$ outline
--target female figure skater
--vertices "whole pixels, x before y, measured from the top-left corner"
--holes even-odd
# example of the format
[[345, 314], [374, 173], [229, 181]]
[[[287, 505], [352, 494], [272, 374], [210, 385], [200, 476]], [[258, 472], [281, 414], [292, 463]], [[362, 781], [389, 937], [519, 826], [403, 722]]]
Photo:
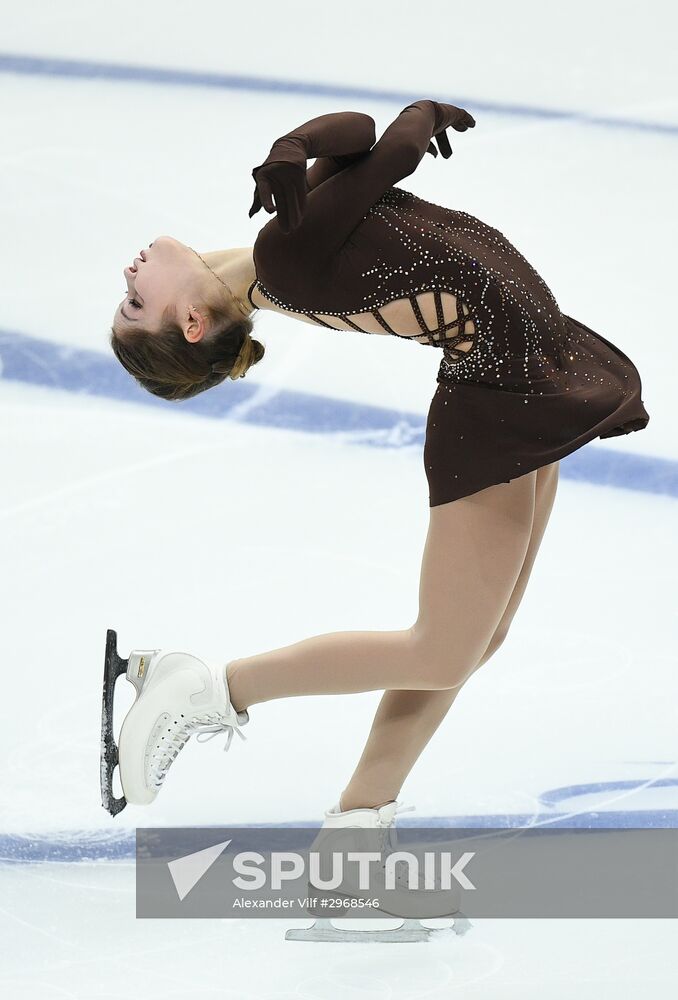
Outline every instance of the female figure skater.
[[501, 647], [520, 603], [555, 499], [560, 459], [594, 439], [630, 433], [648, 425], [639, 374], [630, 359], [606, 339], [562, 312], [542, 278], [502, 233], [465, 212], [429, 203], [394, 185], [413, 172], [425, 153], [452, 155], [445, 129], [463, 132], [476, 124], [465, 110], [429, 99], [407, 105], [376, 143], [374, 120], [365, 114], [345, 112], [316, 117], [275, 141], [266, 160], [252, 171], [256, 184], [250, 217], [261, 207], [276, 215], [259, 232], [254, 246], [200, 255], [167, 235], [156, 239], [125, 272], [129, 296], [117, 309], [110, 343], [121, 364], [150, 392], [178, 401], [245, 373], [265, 352], [251, 335], [254, 310], [282, 311], [325, 328], [404, 337], [443, 351], [428, 417], [423, 458], [430, 491], [430, 520], [421, 569], [418, 618], [411, 627], [387, 632], [348, 631], [312, 637], [282, 648], [215, 665], [182, 651], [134, 650], [124, 665], [139, 694], [123, 723], [119, 746], [121, 784], [128, 802], [151, 803], [175, 758], [192, 733], [226, 731], [227, 744], [248, 720], [251, 707], [274, 698], [384, 690], [362, 757], [324, 823], [389, 827], [403, 782], [451, 706], [463, 683]]

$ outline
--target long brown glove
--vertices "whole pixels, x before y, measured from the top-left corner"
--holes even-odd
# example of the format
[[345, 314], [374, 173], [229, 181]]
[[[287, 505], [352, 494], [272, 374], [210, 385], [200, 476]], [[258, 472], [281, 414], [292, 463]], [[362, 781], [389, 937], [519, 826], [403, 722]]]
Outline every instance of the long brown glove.
[[[286, 234], [299, 227], [305, 210], [308, 188], [306, 176], [307, 151], [300, 139], [285, 135], [274, 143], [268, 158], [252, 170], [255, 187], [253, 202], [248, 214], [250, 218], [263, 207], [269, 214], [277, 211], [278, 220], [281, 230]], [[435, 108], [436, 118], [433, 136], [442, 155], [446, 159], [452, 155], [452, 150], [445, 130], [450, 127], [461, 133], [476, 124], [472, 116], [463, 109], [450, 104], [431, 101]], [[369, 154], [369, 150], [345, 155], [346, 165]], [[439, 154], [431, 141], [426, 151], [435, 156]]]
[[[301, 162], [286, 171], [284, 167], [290, 167], [290, 161], [277, 161], [267, 162], [253, 169], [252, 175], [256, 182], [253, 201], [248, 214], [250, 218], [262, 208], [262, 197], [265, 198], [263, 206], [267, 212], [272, 213], [278, 204], [286, 208], [287, 225], [293, 220], [292, 228], [299, 224], [306, 204], [306, 194], [320, 182], [316, 175], [313, 184], [309, 183], [309, 174], [313, 172], [331, 175], [364, 157], [370, 150], [363, 152], [320, 158], [307, 171], [305, 156], [303, 162], [303, 175]], [[279, 213], [281, 227], [285, 232], [290, 231], [283, 226], [284, 211]], [[295, 210], [290, 218], [290, 204]], [[332, 161], [330, 170], [326, 161]], [[294, 195], [289, 198], [290, 190]]]
[[[436, 110], [436, 124], [433, 136], [443, 157], [447, 160], [453, 153], [445, 130], [450, 127], [460, 132], [466, 131], [470, 127], [475, 127], [475, 119], [465, 110], [450, 104], [432, 101]], [[432, 141], [425, 152], [431, 153], [435, 158], [438, 154]]]

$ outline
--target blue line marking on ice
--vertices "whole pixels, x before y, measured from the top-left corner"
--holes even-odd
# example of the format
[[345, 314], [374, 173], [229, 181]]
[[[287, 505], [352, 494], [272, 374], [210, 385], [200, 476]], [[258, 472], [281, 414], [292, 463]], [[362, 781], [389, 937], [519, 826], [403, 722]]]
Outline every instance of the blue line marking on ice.
[[[212, 72], [205, 72], [135, 65], [6, 53], [0, 53], [0, 72], [34, 76], [41, 76], [216, 88], [241, 91], [283, 94], [295, 93], [307, 96], [321, 96], [407, 104], [418, 98], [418, 94], [401, 91], [341, 85], [333, 83], [311, 82]], [[473, 110], [505, 115], [552, 120], [573, 121], [598, 127], [635, 130], [672, 135], [678, 134], [678, 125], [674, 124], [591, 114], [584, 112], [481, 100], [454, 94], [455, 103]], [[450, 95], [432, 94], [432, 99], [451, 101]]]
[[[449, 817], [424, 817], [402, 822], [399, 827], [497, 830], [502, 829], [678, 829], [678, 809], [653, 810], [609, 810], [580, 812], [558, 818], [557, 813], [496, 814], [464, 815]], [[136, 852], [136, 829], [110, 827], [105, 829], [66, 831], [60, 835], [21, 834], [17, 833], [0, 835], [0, 864], [43, 863], [64, 863], [133, 860]], [[311, 821], [292, 821], [294, 822], [232, 824], [235, 826], [278, 829], [309, 829], [318, 827], [319, 823]], [[270, 847], [276, 846], [272, 839]]]
[[619, 791], [637, 789], [645, 787], [660, 788], [678, 788], [678, 778], [653, 779], [648, 787], [648, 782], [643, 782], [636, 779], [630, 779], [566, 786], [548, 791], [539, 796], [539, 802], [546, 806], [555, 806], [563, 801], [584, 795], [593, 794], [610, 791]]
[[[242, 385], [243, 380], [236, 380], [186, 401], [176, 402], [164, 401], [142, 389], [114, 358], [101, 353], [52, 342], [10, 331], [0, 330], [0, 378], [82, 394], [100, 396], [143, 405], [169, 408], [212, 418], [228, 418], [231, 411], [259, 391], [259, 387]], [[280, 389], [235, 420], [258, 426], [320, 434], [343, 434], [347, 442], [376, 447], [423, 447], [426, 416], [341, 400], [303, 392]], [[560, 461], [561, 476], [578, 481], [677, 497], [678, 493], [678, 461], [589, 445]]]

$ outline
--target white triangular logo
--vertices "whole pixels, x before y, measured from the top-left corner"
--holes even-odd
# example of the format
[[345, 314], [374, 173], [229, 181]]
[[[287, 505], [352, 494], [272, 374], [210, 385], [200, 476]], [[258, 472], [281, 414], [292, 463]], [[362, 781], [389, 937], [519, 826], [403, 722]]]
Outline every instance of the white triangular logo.
[[183, 900], [186, 896], [231, 842], [230, 838], [226, 841], [168, 862], [168, 866], [180, 900]]

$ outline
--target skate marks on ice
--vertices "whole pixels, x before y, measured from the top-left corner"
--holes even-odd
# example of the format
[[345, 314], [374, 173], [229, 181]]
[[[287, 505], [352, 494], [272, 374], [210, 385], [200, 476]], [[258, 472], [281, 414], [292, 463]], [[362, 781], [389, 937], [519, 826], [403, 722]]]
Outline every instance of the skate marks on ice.
[[596, 920], [594, 949], [591, 945], [591, 922], [566, 920], [474, 920], [473, 932], [459, 938], [454, 935], [418, 945], [297, 945], [284, 941], [287, 920], [249, 921], [245, 920], [139, 921], [134, 918], [134, 866], [120, 863], [102, 864], [3, 866], [0, 870], [0, 933], [5, 944], [0, 989], [13, 1000], [82, 1000], [106, 997], [117, 1000], [288, 1000], [445, 1000], [459, 996], [480, 1000], [522, 1000], [548, 996], [548, 1000], [598, 1000], [603, 984], [620, 997], [640, 996], [649, 989], [654, 1000], [667, 1000], [676, 968], [671, 969], [675, 931], [671, 921]]
[[[500, 946], [487, 941], [451, 935], [417, 945], [346, 944], [342, 947], [286, 943], [284, 936], [288, 921], [281, 919], [253, 922], [244, 920], [142, 921], [134, 920], [134, 865], [123, 864], [13, 866], [0, 869], [1, 886], [0, 929], [7, 949], [0, 980], [4, 995], [16, 1000], [99, 997], [157, 1000], [218, 997], [222, 1000], [366, 1000], [373, 997], [386, 1000], [449, 999], [451, 989], [476, 984], [500, 974], [505, 961]], [[96, 920], [83, 919], [96, 912]]]
[[298, 949], [310, 964], [317, 954], [323, 962], [323, 970], [297, 981], [295, 990], [281, 994], [270, 992], [264, 994], [265, 1000], [280, 1000], [284, 997], [296, 1000], [391, 1000], [448, 1000], [460, 989], [479, 985], [500, 975], [505, 962], [501, 949], [485, 941], [472, 941], [468, 936], [457, 941], [451, 929], [448, 936], [434, 937], [418, 947], [377, 943], [355, 945], [347, 943], [339, 949], [317, 944]]

